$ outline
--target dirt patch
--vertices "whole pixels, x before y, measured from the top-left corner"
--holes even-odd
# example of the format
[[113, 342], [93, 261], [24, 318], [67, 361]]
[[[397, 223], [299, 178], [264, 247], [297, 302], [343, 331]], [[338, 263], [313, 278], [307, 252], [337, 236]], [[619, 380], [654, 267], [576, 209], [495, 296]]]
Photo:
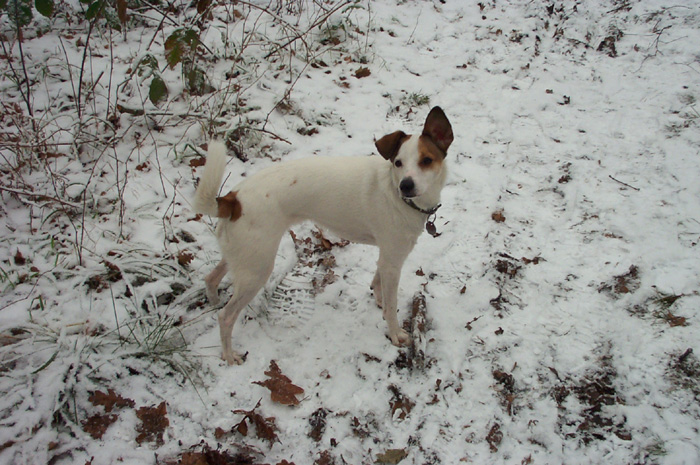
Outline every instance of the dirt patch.
[[566, 402], [572, 395], [583, 407], [583, 411], [562, 422], [562, 428], [567, 430], [565, 434], [566, 438], [577, 438], [586, 445], [596, 440], [605, 440], [612, 434], [623, 440], [631, 440], [632, 436], [626, 427], [626, 417], [616, 414], [614, 406], [624, 405], [624, 401], [619, 395], [615, 386], [615, 380], [618, 374], [612, 365], [612, 358], [609, 354], [600, 358], [600, 365], [598, 369], [577, 382], [565, 382], [553, 390], [552, 394], [560, 408], [562, 416], [566, 419], [568, 407]]

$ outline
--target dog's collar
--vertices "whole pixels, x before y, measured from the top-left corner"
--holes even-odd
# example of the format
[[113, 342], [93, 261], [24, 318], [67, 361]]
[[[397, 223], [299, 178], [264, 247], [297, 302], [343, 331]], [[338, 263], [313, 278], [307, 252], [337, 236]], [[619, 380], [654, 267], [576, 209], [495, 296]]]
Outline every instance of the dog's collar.
[[441, 207], [441, 203], [429, 209], [424, 209], [417, 206], [413, 200], [402, 196], [402, 200], [410, 207], [415, 210], [426, 215], [427, 215], [425, 227], [427, 232], [433, 237], [437, 237], [442, 234], [437, 232], [435, 225], [431, 217], [435, 217], [437, 210]]
[[429, 209], [423, 209], [415, 204], [412, 199], [404, 197], [401, 197], [404, 202], [413, 209], [429, 216], [435, 215], [437, 211], [441, 206], [441, 204], [436, 205], [436, 206]]

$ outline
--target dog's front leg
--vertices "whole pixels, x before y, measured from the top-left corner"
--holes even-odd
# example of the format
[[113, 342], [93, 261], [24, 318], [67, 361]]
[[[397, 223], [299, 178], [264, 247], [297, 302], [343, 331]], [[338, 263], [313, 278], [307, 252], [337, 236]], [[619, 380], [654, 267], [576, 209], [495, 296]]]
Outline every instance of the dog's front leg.
[[380, 257], [378, 269], [382, 299], [383, 316], [388, 325], [389, 335], [393, 345], [400, 346], [410, 342], [410, 335], [400, 327], [397, 315], [397, 297], [402, 261], [384, 260]]

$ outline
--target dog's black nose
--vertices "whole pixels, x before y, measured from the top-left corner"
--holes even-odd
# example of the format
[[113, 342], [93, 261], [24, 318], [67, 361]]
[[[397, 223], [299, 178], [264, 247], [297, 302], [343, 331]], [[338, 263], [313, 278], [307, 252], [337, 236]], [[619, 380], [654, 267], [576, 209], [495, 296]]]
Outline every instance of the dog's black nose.
[[408, 177], [403, 179], [399, 184], [399, 188], [401, 192], [404, 197], [411, 197], [415, 196], [415, 184], [412, 178]]

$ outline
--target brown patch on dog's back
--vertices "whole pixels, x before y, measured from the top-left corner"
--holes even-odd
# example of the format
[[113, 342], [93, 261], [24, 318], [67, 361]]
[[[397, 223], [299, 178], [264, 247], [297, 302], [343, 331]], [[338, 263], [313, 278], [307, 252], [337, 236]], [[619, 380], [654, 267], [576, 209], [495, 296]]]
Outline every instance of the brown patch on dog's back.
[[434, 143], [430, 137], [421, 134], [418, 141], [418, 149], [419, 155], [418, 166], [423, 170], [439, 170], [441, 167], [446, 154]]
[[237, 198], [237, 191], [232, 191], [222, 197], [216, 199], [218, 207], [217, 217], [222, 218], [227, 218], [231, 221], [235, 221], [241, 217], [242, 213], [242, 206], [240, 202]]

